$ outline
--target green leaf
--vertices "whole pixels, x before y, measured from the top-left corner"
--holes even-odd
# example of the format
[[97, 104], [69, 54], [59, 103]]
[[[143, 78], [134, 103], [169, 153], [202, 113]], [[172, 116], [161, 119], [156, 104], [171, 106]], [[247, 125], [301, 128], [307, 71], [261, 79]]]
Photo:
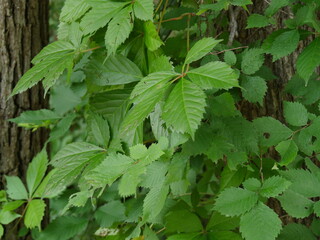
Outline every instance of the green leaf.
[[43, 79], [43, 85], [46, 91], [51, 87], [63, 72], [65, 68], [73, 64], [73, 53], [66, 53], [62, 54], [50, 55], [50, 57], [46, 57], [44, 60], [37, 64], [25, 73], [19, 81], [13, 90], [10, 96], [11, 97], [26, 90], [30, 88], [36, 84]]
[[205, 104], [206, 106], [205, 97], [206, 97], [204, 93], [198, 86], [187, 80], [181, 79], [176, 85], [170, 94], [166, 102], [162, 116], [167, 125], [172, 127], [176, 130], [180, 132], [186, 132], [190, 134], [194, 139], [194, 134], [198, 127], [205, 111]]
[[320, 196], [320, 187], [319, 189], [320, 184], [320, 180], [314, 175], [308, 171], [307, 170], [299, 169], [290, 169], [292, 170], [280, 172], [282, 173], [280, 174], [289, 180], [292, 183], [289, 189], [304, 196], [309, 198], [312, 197], [316, 197]]
[[252, 14], [248, 17], [247, 22], [247, 29], [254, 28], [260, 28], [265, 27], [271, 24], [268, 17], [258, 14]]
[[99, 186], [103, 187], [107, 184], [111, 184], [118, 178], [125, 173], [130, 166], [134, 163], [134, 160], [124, 155], [120, 154], [111, 154], [105, 158], [100, 165], [99, 165], [88, 173], [85, 178], [88, 182], [89, 183], [94, 186]]
[[95, 84], [100, 86], [117, 85], [125, 84], [138, 81], [142, 79], [142, 74], [139, 68], [130, 60], [124, 56], [118, 55], [111, 56], [107, 58], [103, 52], [98, 52], [92, 55], [90, 61], [86, 67], [86, 71], [87, 80]]
[[250, 178], [248, 179], [242, 183], [243, 187], [248, 190], [250, 191], [257, 192], [261, 187], [261, 183], [258, 179], [254, 178]]
[[173, 210], [168, 213], [166, 217], [165, 225], [167, 233], [186, 232], [184, 233], [198, 232], [202, 231], [203, 228], [200, 220], [198, 216], [195, 214], [185, 209], [181, 209], [179, 210]]
[[253, 208], [256, 204], [258, 200], [258, 195], [254, 192], [239, 188], [237, 188], [231, 187], [233, 188], [228, 188], [221, 192], [217, 199], [215, 204], [214, 209], [221, 213], [221, 214], [229, 216], [238, 216], [247, 212]]
[[103, 27], [107, 25], [110, 20], [119, 13], [122, 8], [128, 3], [124, 2], [102, 1], [97, 1], [96, 3], [93, 1], [89, 1], [90, 5], [92, 5], [92, 9], [81, 19], [80, 26], [83, 31], [85, 35], [92, 33]]
[[272, 0], [268, 7], [265, 11], [265, 13], [267, 16], [271, 16], [273, 15], [281, 8], [289, 5], [289, 1], [291, 0]]
[[34, 192], [41, 182], [47, 170], [48, 158], [47, 154], [45, 150], [42, 150], [41, 152], [37, 154], [29, 165], [27, 171], [26, 181], [29, 192], [29, 197], [31, 197]]
[[105, 117], [108, 121], [110, 125], [111, 130], [113, 134], [113, 137], [117, 136], [119, 129], [121, 123], [124, 118], [127, 107], [129, 102], [130, 90], [128, 89], [122, 89], [120, 90], [115, 90], [97, 94], [93, 95], [90, 99], [90, 106], [91, 110]]
[[227, 64], [231, 65], [231, 66], [236, 64], [237, 60], [236, 54], [232, 51], [226, 51], [224, 54], [224, 60]]
[[164, 71], [173, 71], [173, 67], [171, 61], [170, 63], [170, 58], [164, 55], [160, 55], [162, 56], [157, 57], [150, 62], [149, 69], [149, 73], [159, 72]]
[[181, 233], [183, 234], [178, 234], [172, 235], [167, 238], [167, 240], [194, 240], [198, 239], [197, 237], [202, 233]]
[[241, 217], [240, 224], [240, 231], [243, 237], [247, 240], [274, 240], [280, 232], [281, 228], [281, 221], [276, 213], [271, 209], [265, 205], [260, 201], [253, 209]]
[[312, 201], [300, 194], [290, 190], [286, 190], [282, 195], [277, 197], [281, 204], [281, 207], [291, 216], [295, 218], [304, 218], [309, 216], [312, 212], [313, 205], [313, 201]]
[[10, 223], [16, 219], [20, 217], [21, 217], [21, 215], [11, 211], [1, 210], [0, 213], [0, 224], [4, 224], [5, 225]]
[[208, 99], [208, 106], [209, 112], [217, 116], [224, 116], [226, 117], [233, 116], [237, 113], [236, 112], [235, 102], [232, 96], [229, 92], [227, 92], [217, 96], [213, 97]]
[[0, 237], [1, 239], [4, 233], [4, 229], [2, 225], [0, 223]]
[[32, 60], [33, 65], [34, 64], [37, 64], [46, 59], [47, 58], [58, 55], [67, 54], [75, 50], [75, 46], [73, 46], [70, 42], [66, 41], [59, 40], [52, 43], [43, 48]]
[[28, 194], [26, 189], [20, 178], [16, 176], [5, 176], [5, 177], [7, 184], [7, 193], [10, 198], [16, 200], [21, 200], [28, 199]]
[[40, 234], [37, 240], [55, 240], [57, 239], [62, 240], [66, 240], [71, 239], [77, 235], [80, 234], [86, 230], [88, 222], [88, 218], [82, 218], [78, 216], [64, 216], [60, 217], [55, 218]]
[[257, 130], [259, 135], [259, 141], [261, 146], [269, 147], [272, 146], [276, 145], [282, 141], [283, 141], [287, 139], [292, 135], [293, 131], [279, 121], [271, 117], [261, 117], [261, 118], [254, 119], [253, 124]]
[[314, 205], [313, 207], [315, 215], [316, 214], [319, 218], [320, 216], [320, 201], [318, 200]]
[[40, 230], [41, 228], [41, 222], [43, 218], [45, 211], [45, 209], [46, 205], [44, 201], [40, 199], [32, 199], [28, 204], [26, 212], [24, 219], [24, 223], [27, 228], [31, 229], [35, 227], [38, 227]]
[[239, 6], [243, 6], [251, 4], [253, 4], [251, 0], [229, 0], [232, 5]]
[[259, 193], [264, 197], [270, 198], [271, 197], [275, 197], [282, 193], [283, 192], [289, 187], [291, 183], [284, 178], [279, 176], [273, 176], [265, 180], [261, 188]]
[[247, 50], [244, 52], [241, 64], [241, 68], [242, 72], [248, 75], [251, 75], [255, 73], [260, 69], [264, 62], [264, 57], [262, 49], [252, 48], [248, 50]]
[[131, 10], [130, 6], [126, 8], [125, 8], [118, 13], [110, 22], [108, 25], [108, 28], [105, 35], [105, 41], [106, 47], [108, 51], [108, 55], [111, 55], [115, 53], [117, 49], [129, 36], [133, 28], [133, 25], [131, 21], [131, 17], [130, 14]]
[[136, 194], [137, 188], [142, 179], [142, 176], [146, 171], [145, 165], [137, 163], [139, 164], [132, 164], [126, 171], [122, 177], [119, 184], [119, 192], [120, 196], [125, 197], [131, 196]]
[[169, 192], [169, 185], [160, 184], [159, 185], [152, 188], [151, 189], [147, 194], [144, 200], [143, 209], [143, 215], [144, 219], [150, 222], [160, 213], [163, 208]]
[[134, 3], [133, 7], [135, 16], [140, 19], [145, 21], [149, 20], [153, 20], [153, 1], [151, 0], [135, 0]]
[[67, 145], [56, 154], [51, 161], [50, 164], [57, 168], [63, 168], [67, 166], [69, 162], [75, 160], [73, 159], [78, 159], [77, 162], [80, 159], [84, 157], [86, 158], [96, 154], [96, 153], [103, 152], [106, 150], [104, 149], [99, 147], [85, 142], [75, 142]]
[[110, 133], [108, 121], [106, 120], [100, 115], [92, 113], [90, 116], [90, 122], [89, 120], [90, 126], [90, 132], [95, 140], [97, 144], [101, 145], [99, 146], [107, 147], [109, 143], [110, 137]]
[[197, 84], [200, 87], [204, 89], [210, 89], [214, 88], [223, 89], [228, 89], [239, 86], [237, 80], [237, 76], [230, 66], [222, 62], [217, 61], [211, 62], [205, 65], [190, 71], [187, 74], [193, 82]]
[[66, 0], [60, 14], [60, 21], [65, 22], [73, 22], [77, 20], [82, 16], [84, 15], [84, 13], [88, 11], [90, 7], [91, 6], [86, 3], [86, 0]]
[[193, 62], [198, 60], [203, 57], [211, 51], [221, 40], [216, 40], [212, 38], [202, 38], [201, 40], [197, 41], [194, 45], [190, 50], [187, 55], [185, 60], [185, 64], [189, 64]]
[[66, 146], [56, 154], [50, 163], [53, 166], [58, 169], [52, 176], [47, 187], [46, 186], [45, 195], [51, 195], [57, 191], [61, 191], [65, 187], [73, 182], [76, 178], [83, 170], [86, 165], [91, 162], [100, 161], [104, 156], [105, 150], [97, 146], [88, 143], [82, 142], [75, 142]]
[[273, 40], [271, 47], [265, 52], [273, 55], [273, 61], [275, 61], [279, 59], [292, 53], [298, 46], [300, 38], [299, 31], [297, 30], [289, 30], [291, 31], [286, 31], [282, 33]]
[[54, 112], [50, 110], [46, 109], [40, 109], [42, 110], [28, 111], [24, 111], [20, 116], [13, 119], [10, 119], [10, 121], [15, 123], [19, 125], [20, 126], [28, 126], [32, 127], [38, 125], [42, 125], [46, 126], [62, 118]]
[[285, 101], [283, 102], [284, 110], [284, 116], [286, 120], [290, 125], [295, 126], [303, 126], [307, 124], [308, 122], [308, 112], [304, 105], [298, 102], [289, 102]]
[[309, 79], [313, 73], [316, 67], [319, 66], [320, 62], [320, 56], [319, 51], [317, 51], [320, 47], [320, 38], [317, 38], [311, 42], [307, 47], [305, 47], [301, 54], [299, 56], [296, 63], [296, 68], [299, 75], [305, 80], [307, 86], [307, 84]]
[[232, 217], [227, 217], [217, 212], [213, 212], [213, 213], [207, 225], [206, 226], [206, 230], [222, 231], [231, 230], [232, 230], [238, 227], [239, 225], [239, 218], [235, 217], [231, 218]]
[[61, 214], [65, 214], [67, 210], [71, 207], [75, 206], [76, 207], [84, 207], [88, 199], [89, 198], [91, 197], [91, 193], [88, 191], [83, 191], [75, 193], [71, 195], [70, 196], [68, 202], [68, 203], [64, 208], [61, 213]]
[[[163, 43], [159, 36], [159, 35], [153, 22], [152, 21], [148, 21], [143, 23], [145, 36], [144, 34], [144, 40], [145, 44], [150, 51], [154, 51], [158, 49]], [[145, 1], [150, 1], [148, 0], [142, 0]]]
[[2, 207], [3, 210], [6, 211], [11, 211], [15, 210], [25, 203], [27, 201], [22, 200], [18, 200], [16, 201], [6, 202]]
[[288, 225], [284, 226], [283, 231], [282, 229], [281, 233], [277, 239], [278, 240], [315, 240], [317, 239], [313, 234], [310, 229], [303, 225], [295, 223], [289, 223]]
[[[72, 123], [76, 116], [76, 114], [68, 114], [67, 116], [60, 120], [50, 132], [50, 137], [48, 141], [53, 141], [60, 138], [61, 137], [69, 130]], [[49, 96], [52, 97], [52, 95]]]
[[98, 208], [95, 213], [94, 216], [97, 222], [99, 223], [100, 227], [105, 228], [111, 227], [113, 223], [117, 222], [121, 222], [126, 220], [125, 211], [126, 210], [124, 204], [119, 201], [112, 201]]
[[263, 105], [263, 101], [267, 91], [267, 87], [268, 89], [266, 82], [263, 78], [256, 76], [254, 77], [248, 77], [244, 78], [241, 85], [242, 85], [243, 89], [241, 89], [243, 97], [250, 102], [254, 103], [258, 103], [261, 105]]
[[131, 97], [133, 100], [134, 104], [133, 108], [129, 111], [124, 120], [121, 127], [121, 131], [123, 135], [127, 134], [131, 131], [136, 129], [150, 113], [154, 108], [157, 103], [163, 98], [165, 92], [169, 85], [168, 81], [173, 78], [177, 74], [169, 72], [156, 72], [158, 73], [153, 73], [144, 78], [137, 84], [132, 92]]
[[298, 150], [298, 148], [295, 142], [291, 139], [289, 140], [283, 141], [278, 144], [275, 148], [279, 153], [281, 156], [281, 160], [279, 163], [280, 165], [285, 166], [289, 164], [294, 161], [297, 156]]

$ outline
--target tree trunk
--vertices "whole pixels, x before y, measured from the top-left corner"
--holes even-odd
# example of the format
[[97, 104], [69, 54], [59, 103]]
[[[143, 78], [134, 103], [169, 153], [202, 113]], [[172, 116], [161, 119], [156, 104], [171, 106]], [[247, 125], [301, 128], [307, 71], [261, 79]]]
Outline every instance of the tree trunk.
[[[293, 97], [283, 92], [286, 84], [296, 72], [295, 65], [297, 58], [302, 49], [308, 45], [313, 37], [309, 37], [301, 43], [295, 52], [272, 63], [271, 55], [266, 57], [265, 64], [270, 67], [273, 73], [276, 77], [276, 79], [268, 82], [268, 91], [264, 100], [264, 106], [258, 106], [260, 105], [250, 103], [244, 100], [243, 101], [239, 109], [248, 120], [252, 120], [258, 117], [267, 116], [271, 116], [284, 123], [283, 109], [282, 102], [285, 100], [293, 100]], [[235, 39], [240, 42], [244, 46], [248, 46], [258, 40], [264, 40], [271, 32], [284, 28], [284, 21], [292, 15], [290, 7], [284, 8], [277, 13], [275, 17], [277, 24], [269, 27], [261, 28], [246, 29], [248, 13], [243, 9], [239, 7], [235, 7], [229, 14], [230, 15], [234, 14], [238, 9], [239, 13], [236, 18], [233, 16], [229, 16], [229, 20], [235, 19], [236, 23], [237, 28], [236, 29]], [[277, 212], [284, 224], [297, 221], [296, 220], [287, 215], [282, 209], [280, 203], [275, 199], [269, 199], [268, 205]], [[254, 4], [249, 8], [250, 14], [256, 13], [264, 15], [263, 14], [268, 5], [268, 1], [254, 0]], [[276, 160], [279, 156], [275, 153], [274, 149], [270, 149], [268, 155]], [[302, 221], [307, 225], [311, 223], [312, 218], [307, 218]]]
[[[43, 129], [33, 132], [19, 127], [15, 124], [8, 122], [8, 119], [18, 117], [24, 110], [33, 110], [46, 108], [48, 102], [44, 97], [44, 91], [39, 85], [24, 93], [7, 100], [8, 97], [21, 76], [31, 67], [31, 60], [48, 42], [48, 0], [0, 0], [0, 127], [0, 174], [1, 180], [0, 187], [4, 188], [4, 175], [17, 175], [24, 180], [27, 166], [33, 156], [41, 150], [47, 137], [47, 132]], [[13, 240], [18, 239], [16, 230], [12, 231], [7, 229], [5, 239]]]

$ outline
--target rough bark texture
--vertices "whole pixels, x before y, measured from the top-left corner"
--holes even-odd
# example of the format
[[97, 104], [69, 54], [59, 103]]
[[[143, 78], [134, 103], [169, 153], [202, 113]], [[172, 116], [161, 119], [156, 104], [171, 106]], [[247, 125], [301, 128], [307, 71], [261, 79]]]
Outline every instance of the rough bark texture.
[[[274, 62], [272, 62], [271, 56], [267, 56], [265, 61], [266, 65], [270, 67], [277, 78], [271, 81], [268, 81], [268, 91], [265, 97], [263, 107], [256, 104], [252, 104], [246, 101], [243, 101], [239, 108], [245, 117], [250, 120], [263, 116], [271, 116], [283, 122], [284, 122], [283, 109], [282, 102], [285, 100], [293, 100], [292, 96], [289, 95], [284, 92], [284, 88], [286, 84], [296, 72], [295, 67], [296, 61], [299, 54], [310, 42], [312, 37], [303, 41], [295, 52]], [[246, 26], [248, 13], [239, 7], [234, 7], [236, 8], [228, 14], [234, 15], [235, 9], [241, 9], [236, 18], [236, 31], [234, 39], [240, 42], [244, 46], [249, 46], [258, 40], [264, 40], [271, 32], [284, 28], [284, 21], [292, 16], [290, 8], [285, 8], [279, 11], [275, 17], [277, 24], [272, 26], [260, 29], [253, 29], [245, 30]], [[302, 222], [307, 225], [311, 223], [312, 217], [300, 220], [292, 218], [283, 211], [279, 202], [275, 199], [269, 199], [268, 205], [276, 211], [285, 225], [286, 224], [292, 222]], [[250, 14], [254, 13], [263, 14], [268, 5], [268, 1], [255, 0], [253, 5], [249, 8]], [[268, 154], [268, 155], [275, 159], [279, 158], [279, 157], [272, 147]], [[232, 20], [231, 16], [228, 20]]]
[[[48, 0], [0, 0], [0, 167], [0, 187], [4, 188], [4, 175], [17, 175], [24, 179], [26, 171], [27, 165], [34, 155], [40, 151], [47, 136], [46, 130], [40, 130], [32, 132], [19, 127], [15, 124], [8, 122], [8, 119], [18, 117], [24, 110], [35, 110], [47, 107], [47, 101], [44, 97], [44, 92], [40, 86], [36, 86], [24, 93], [7, 100], [8, 97], [21, 76], [31, 67], [31, 59], [47, 44], [48, 38]], [[16, 232], [7, 229], [5, 239], [13, 240], [18, 238]]]

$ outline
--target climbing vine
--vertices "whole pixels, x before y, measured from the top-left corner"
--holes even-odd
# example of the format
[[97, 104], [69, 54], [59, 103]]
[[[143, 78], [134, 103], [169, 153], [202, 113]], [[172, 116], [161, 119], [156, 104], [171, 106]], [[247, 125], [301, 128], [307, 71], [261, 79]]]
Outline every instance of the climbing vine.
[[[318, 155], [320, 151], [320, 85], [317, 68], [320, 64], [320, 26], [317, 17], [320, 5], [317, 0], [271, 0], [260, 14], [252, 12], [252, 0], [182, 1], [162, 0], [158, 1], [146, 0], [121, 1], [101, 0], [66, 0], [60, 15], [57, 40], [46, 47], [32, 60], [33, 66], [20, 80], [13, 90], [11, 97], [28, 89], [41, 81], [46, 93], [50, 95], [50, 109], [23, 112], [20, 116], [9, 121], [34, 131], [42, 127], [51, 129], [47, 144], [51, 150], [49, 157], [45, 148], [33, 159], [28, 168], [26, 179], [7, 175], [7, 189], [0, 192], [0, 234], [4, 233], [2, 225], [24, 222], [19, 235], [31, 234], [34, 239], [136, 239], [201, 240], [208, 239], [231, 240], [269, 240], [316, 239], [320, 237], [320, 173]], [[253, 107], [262, 109], [267, 105], [270, 86], [280, 78], [272, 71], [271, 63], [298, 54], [295, 64], [295, 72], [284, 88], [280, 90], [278, 107], [281, 117], [264, 113], [254, 117], [245, 115], [244, 108]], [[246, 45], [242, 45], [239, 35], [238, 16], [245, 16], [247, 29], [258, 31], [268, 29], [270, 34]], [[50, 223], [42, 230], [41, 223], [46, 207], [46, 199], [50, 199]], [[280, 28], [277, 24], [278, 15], [283, 13], [286, 17]]]

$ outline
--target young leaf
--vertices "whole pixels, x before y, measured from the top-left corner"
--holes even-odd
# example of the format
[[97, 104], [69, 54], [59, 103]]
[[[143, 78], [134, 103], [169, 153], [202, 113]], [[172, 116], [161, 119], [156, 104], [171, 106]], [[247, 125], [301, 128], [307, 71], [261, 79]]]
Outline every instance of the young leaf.
[[262, 49], [252, 48], [253, 49], [246, 50], [243, 55], [243, 58], [241, 64], [241, 68], [242, 72], [248, 75], [251, 75], [255, 73], [260, 69], [264, 62], [264, 58]]
[[151, 0], [136, 0], [134, 1], [134, 5], [133, 7], [135, 16], [140, 19], [145, 21], [149, 20], [153, 20], [153, 1]]
[[270, 25], [270, 23], [269, 18], [263, 15], [257, 14], [252, 14], [248, 17], [247, 22], [247, 29], [254, 28], [260, 28], [265, 27], [269, 25]]
[[91, 133], [96, 142], [101, 146], [106, 147], [108, 146], [110, 138], [110, 133], [108, 121], [106, 120], [100, 115], [92, 113], [90, 117], [90, 127]]
[[21, 200], [28, 199], [28, 194], [26, 189], [24, 185], [20, 179], [16, 176], [6, 176], [7, 188], [7, 193], [10, 198], [16, 200]]
[[31, 197], [34, 192], [41, 182], [46, 172], [48, 161], [48, 159], [47, 154], [45, 150], [42, 150], [41, 152], [36, 155], [36, 156], [29, 165], [27, 171], [26, 181], [29, 192], [29, 197]]
[[237, 60], [236, 54], [232, 51], [226, 51], [224, 54], [224, 61], [231, 66], [236, 64]]
[[16, 201], [6, 202], [2, 207], [3, 210], [6, 211], [11, 211], [15, 210], [25, 203], [27, 201], [22, 200], [18, 200]]
[[13, 119], [10, 119], [10, 121], [15, 123], [21, 126], [32, 126], [43, 125], [45, 126], [49, 124], [62, 118], [54, 112], [50, 110], [46, 109], [40, 109], [42, 110], [28, 111], [24, 111], [20, 116]]
[[265, 205], [260, 201], [257, 206], [256, 206], [250, 211], [241, 217], [240, 224], [240, 231], [243, 237], [247, 240], [274, 240], [280, 232], [281, 228], [281, 221], [276, 213], [271, 209]]
[[193, 82], [203, 89], [210, 89], [214, 88], [223, 89], [228, 89], [239, 86], [237, 79], [238, 78], [234, 71], [226, 63], [215, 61], [216, 62], [211, 62], [205, 65], [190, 71], [187, 74]]
[[254, 192], [247, 190], [239, 188], [237, 188], [231, 187], [233, 188], [228, 188], [221, 192], [217, 199], [215, 204], [214, 209], [221, 213], [221, 214], [231, 216], [238, 216], [247, 212], [253, 208], [256, 204], [258, 200], [258, 195]]
[[168, 98], [164, 107], [164, 111], [162, 115], [163, 119], [168, 126], [173, 126], [174, 129], [180, 132], [186, 132], [190, 134], [194, 139], [194, 134], [198, 127], [203, 116], [205, 109], [204, 109], [206, 104], [205, 99], [205, 95], [201, 89], [196, 85], [189, 81], [184, 79], [181, 79], [174, 88], [170, 94]]
[[126, 171], [122, 177], [119, 184], [119, 192], [120, 196], [125, 197], [127, 197], [136, 194], [137, 188], [142, 179], [142, 174], [144, 174], [146, 170], [145, 166], [140, 162], [137, 164], [132, 164]]
[[131, 10], [130, 6], [126, 8], [125, 8], [121, 11], [112, 19], [108, 25], [108, 28], [105, 35], [105, 41], [106, 47], [108, 51], [108, 55], [111, 55], [115, 53], [117, 49], [129, 36], [133, 28], [133, 25], [131, 21], [131, 17], [130, 14]]
[[88, 182], [89, 183], [94, 186], [99, 186], [103, 187], [107, 184], [111, 184], [118, 178], [125, 173], [134, 162], [134, 160], [124, 155], [120, 154], [111, 154], [105, 158], [100, 165], [99, 165], [88, 173], [85, 177], [85, 178]]
[[305, 80], [307, 86], [307, 84], [309, 79], [313, 73], [316, 67], [319, 66], [320, 62], [320, 55], [319, 51], [316, 50], [320, 48], [320, 38], [317, 38], [311, 42], [302, 52], [299, 56], [297, 60], [296, 66], [298, 74]]
[[0, 224], [4, 224], [5, 225], [10, 223], [16, 219], [20, 217], [21, 217], [21, 215], [11, 211], [7, 211], [2, 209], [0, 212]]
[[148, 21], [144, 23], [144, 31], [145, 35], [144, 36], [144, 40], [145, 44], [150, 51], [154, 51], [158, 49], [163, 43], [159, 36], [159, 35], [153, 22], [152, 21]]
[[221, 40], [216, 40], [212, 38], [202, 38], [202, 39], [195, 43], [188, 53], [185, 60], [185, 64], [189, 64], [193, 62], [198, 60], [203, 57], [213, 49]]
[[124, 2], [103, 1], [99, 1], [95, 4], [94, 1], [90, 1], [91, 6], [92, 4], [92, 9], [81, 19], [80, 26], [83, 31], [85, 35], [92, 33], [103, 27], [107, 25], [110, 20], [119, 13], [119, 11], [128, 3]]
[[143, 209], [143, 217], [146, 221], [151, 222], [160, 212], [163, 208], [169, 192], [169, 187], [168, 185], [160, 184], [160, 185], [153, 187], [146, 196], [144, 200]]
[[80, 17], [84, 15], [84, 13], [88, 11], [90, 7], [90, 5], [86, 3], [86, 0], [66, 0], [60, 14], [60, 21], [65, 22], [73, 22], [80, 18]]
[[44, 201], [40, 199], [32, 199], [28, 204], [28, 205], [24, 219], [24, 223], [27, 228], [31, 229], [35, 227], [38, 227], [40, 230], [41, 228], [41, 222], [45, 212], [45, 209], [46, 205]]
[[261, 105], [263, 105], [263, 100], [268, 88], [266, 82], [263, 78], [255, 76], [256, 77], [247, 77], [243, 79], [241, 86], [242, 84], [243, 89], [241, 89], [243, 97], [250, 102], [254, 103], [258, 103]]
[[263, 183], [263, 184], [259, 192], [263, 197], [267, 197], [268, 198], [277, 196], [283, 192], [289, 187], [291, 183], [284, 178], [279, 176], [273, 176], [269, 178]]
[[170, 72], [156, 72], [158, 73], [153, 73], [144, 78], [137, 84], [132, 92], [131, 97], [133, 99], [134, 105], [132, 109], [128, 113], [122, 123], [121, 130], [120, 130], [124, 136], [128, 132], [136, 129], [150, 113], [154, 108], [157, 103], [163, 98], [165, 92], [169, 85], [168, 81], [173, 78], [177, 74]]
[[290, 102], [284, 101], [284, 116], [286, 120], [290, 125], [295, 126], [303, 126], [307, 124], [308, 120], [308, 112], [304, 105], [298, 102]]
[[279, 163], [280, 165], [284, 165], [285, 166], [289, 164], [293, 161], [294, 161], [297, 155], [299, 149], [298, 148], [296, 144], [293, 140], [287, 140], [279, 143], [275, 148], [279, 153], [281, 156], [281, 160]]

